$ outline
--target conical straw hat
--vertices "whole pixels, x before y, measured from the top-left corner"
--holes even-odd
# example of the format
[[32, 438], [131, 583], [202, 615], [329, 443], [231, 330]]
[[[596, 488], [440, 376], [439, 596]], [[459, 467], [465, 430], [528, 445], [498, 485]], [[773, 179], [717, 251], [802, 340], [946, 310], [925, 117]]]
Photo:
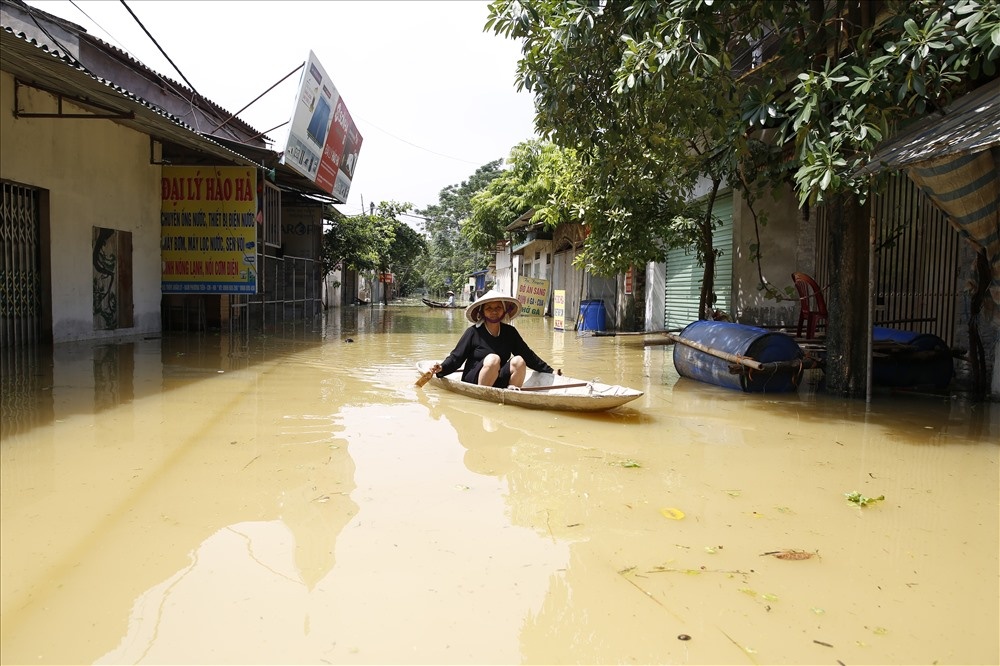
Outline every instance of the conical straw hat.
[[465, 311], [465, 315], [468, 320], [473, 323], [477, 323], [482, 320], [482, 314], [481, 310], [482, 306], [489, 302], [500, 302], [505, 304], [506, 312], [503, 321], [509, 322], [515, 318], [519, 313], [521, 308], [520, 303], [517, 299], [503, 294], [495, 290], [490, 290], [481, 297], [468, 306]]

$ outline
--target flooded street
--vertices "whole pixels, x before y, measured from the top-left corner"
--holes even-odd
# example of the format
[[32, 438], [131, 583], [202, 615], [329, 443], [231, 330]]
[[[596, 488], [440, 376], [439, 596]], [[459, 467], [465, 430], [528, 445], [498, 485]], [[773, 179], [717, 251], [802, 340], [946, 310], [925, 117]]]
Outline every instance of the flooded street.
[[[444, 358], [467, 325], [462, 312], [394, 306], [333, 309], [327, 321], [238, 343], [225, 335], [167, 337], [116, 345], [66, 344], [16, 382], [5, 366], [0, 519], [0, 648], [3, 664], [302, 663], [996, 664], [999, 659], [1000, 407], [925, 396], [877, 395], [871, 406], [818, 395], [807, 387], [791, 395], [745, 394], [677, 378], [668, 346], [643, 347], [641, 336], [593, 337], [551, 330], [551, 319], [520, 317], [515, 323], [538, 355], [570, 376], [636, 387], [646, 395], [614, 411], [589, 415], [536, 411], [475, 401], [430, 385], [415, 388], [417, 360]], [[844, 497], [853, 491], [877, 500], [863, 506]]]

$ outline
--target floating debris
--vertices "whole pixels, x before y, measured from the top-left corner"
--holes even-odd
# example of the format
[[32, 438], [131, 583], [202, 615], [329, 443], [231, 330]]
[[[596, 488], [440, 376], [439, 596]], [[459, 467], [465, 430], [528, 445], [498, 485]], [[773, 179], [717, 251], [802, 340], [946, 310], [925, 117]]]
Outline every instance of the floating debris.
[[866, 506], [871, 503], [884, 500], [886, 496], [882, 495], [875, 497], [866, 497], [857, 491], [849, 493], [845, 493], [845, 498], [850, 502], [862, 507]]
[[762, 556], [772, 556], [778, 559], [787, 560], [806, 560], [818, 555], [818, 552], [811, 552], [799, 550], [782, 550], [778, 551], [771, 551], [760, 554]]

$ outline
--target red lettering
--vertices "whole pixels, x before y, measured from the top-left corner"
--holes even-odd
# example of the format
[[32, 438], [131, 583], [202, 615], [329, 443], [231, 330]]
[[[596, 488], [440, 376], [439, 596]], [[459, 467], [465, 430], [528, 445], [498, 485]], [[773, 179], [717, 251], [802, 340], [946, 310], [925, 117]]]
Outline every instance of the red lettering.
[[236, 199], [239, 201], [253, 201], [253, 189], [249, 177], [246, 178], [237, 180], [236, 193]]

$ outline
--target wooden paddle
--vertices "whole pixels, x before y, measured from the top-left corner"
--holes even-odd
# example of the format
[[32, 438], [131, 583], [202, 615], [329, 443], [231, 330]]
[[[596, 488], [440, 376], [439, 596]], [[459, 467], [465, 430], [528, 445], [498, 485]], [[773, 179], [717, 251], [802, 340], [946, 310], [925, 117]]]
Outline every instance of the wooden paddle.
[[433, 376], [433, 372], [428, 371], [424, 373], [416, 380], [415, 385], [418, 387], [423, 387]]

